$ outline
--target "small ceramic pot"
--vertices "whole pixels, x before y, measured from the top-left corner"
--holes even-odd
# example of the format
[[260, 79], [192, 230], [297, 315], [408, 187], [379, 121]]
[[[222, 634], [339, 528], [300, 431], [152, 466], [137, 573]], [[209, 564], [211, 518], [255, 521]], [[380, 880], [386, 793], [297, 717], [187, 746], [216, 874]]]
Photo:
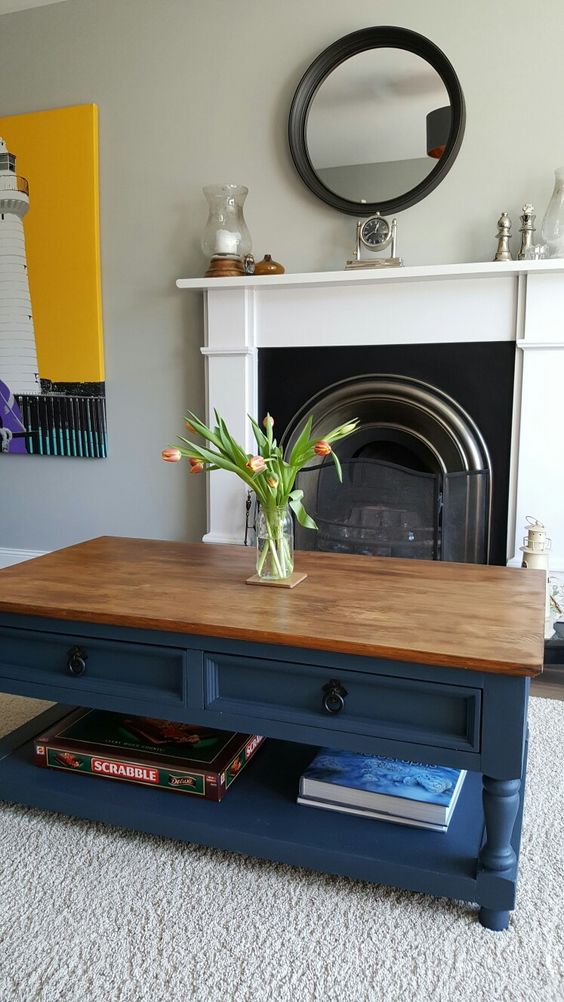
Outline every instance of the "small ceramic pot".
[[255, 267], [254, 274], [257, 275], [282, 274], [286, 271], [283, 265], [275, 261], [273, 261], [270, 254], [266, 254], [262, 260], [256, 262]]

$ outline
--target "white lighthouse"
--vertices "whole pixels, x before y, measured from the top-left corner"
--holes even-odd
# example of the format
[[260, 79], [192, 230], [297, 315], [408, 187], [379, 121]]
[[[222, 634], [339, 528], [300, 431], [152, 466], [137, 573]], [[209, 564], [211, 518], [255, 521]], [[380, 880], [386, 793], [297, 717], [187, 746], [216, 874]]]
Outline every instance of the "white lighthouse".
[[0, 137], [0, 380], [5, 383], [14, 394], [40, 394], [37, 356], [28, 277], [23, 219], [29, 208], [29, 190], [27, 180], [16, 175], [15, 164], [16, 158], [8, 149], [4, 140]]

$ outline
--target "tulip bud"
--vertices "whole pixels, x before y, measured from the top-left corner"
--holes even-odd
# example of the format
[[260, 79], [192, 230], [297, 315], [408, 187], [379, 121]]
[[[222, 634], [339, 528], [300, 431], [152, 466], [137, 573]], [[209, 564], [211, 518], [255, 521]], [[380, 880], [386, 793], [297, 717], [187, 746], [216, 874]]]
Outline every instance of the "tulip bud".
[[198, 474], [204, 470], [204, 463], [200, 461], [194, 459], [190, 459], [190, 474]]
[[182, 455], [179, 449], [173, 447], [169, 447], [162, 450], [161, 457], [164, 461], [169, 462], [178, 462], [182, 459]]
[[332, 451], [330, 444], [326, 440], [321, 440], [316, 442], [313, 448], [315, 453], [319, 456], [324, 457], [330, 455]]
[[268, 486], [274, 489], [277, 488], [279, 482], [277, 478], [273, 476], [268, 476], [266, 479]]
[[267, 414], [263, 420], [263, 426], [266, 428], [270, 427], [271, 429], [274, 425], [274, 421], [273, 417], [269, 414]]
[[257, 474], [263, 472], [266, 468], [266, 464], [264, 458], [258, 455], [250, 457], [250, 458], [246, 464], [246, 466], [252, 473]]

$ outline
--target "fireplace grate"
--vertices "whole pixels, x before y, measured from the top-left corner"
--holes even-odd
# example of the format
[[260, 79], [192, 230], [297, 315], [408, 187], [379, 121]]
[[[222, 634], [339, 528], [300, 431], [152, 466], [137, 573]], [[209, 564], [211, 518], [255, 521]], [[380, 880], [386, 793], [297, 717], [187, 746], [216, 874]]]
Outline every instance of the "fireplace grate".
[[482, 563], [488, 560], [487, 541], [489, 473], [486, 469], [449, 473], [422, 472], [381, 460], [367, 459], [349, 459], [342, 462], [343, 484], [338, 483], [333, 463], [329, 460], [301, 471], [295, 486], [304, 491], [304, 506], [319, 526], [317, 532], [296, 525], [296, 548], [306, 550], [318, 550], [370, 555]]

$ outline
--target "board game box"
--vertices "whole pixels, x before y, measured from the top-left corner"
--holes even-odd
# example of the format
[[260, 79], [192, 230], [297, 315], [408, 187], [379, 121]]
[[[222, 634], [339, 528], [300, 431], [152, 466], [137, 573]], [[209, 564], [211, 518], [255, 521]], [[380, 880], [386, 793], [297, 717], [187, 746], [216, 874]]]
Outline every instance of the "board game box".
[[80, 708], [72, 712], [34, 740], [34, 759], [39, 766], [162, 788], [220, 802], [226, 792], [263, 742], [263, 736], [230, 732], [184, 723]]

